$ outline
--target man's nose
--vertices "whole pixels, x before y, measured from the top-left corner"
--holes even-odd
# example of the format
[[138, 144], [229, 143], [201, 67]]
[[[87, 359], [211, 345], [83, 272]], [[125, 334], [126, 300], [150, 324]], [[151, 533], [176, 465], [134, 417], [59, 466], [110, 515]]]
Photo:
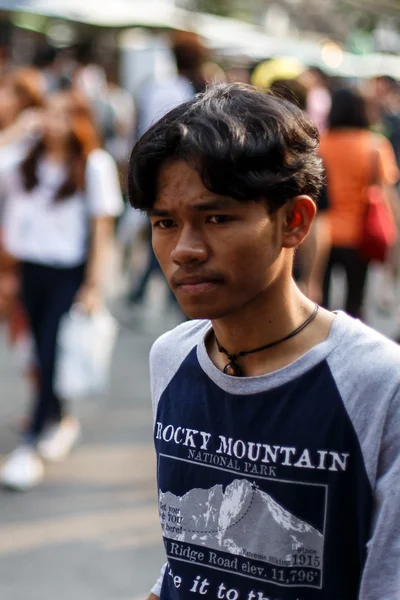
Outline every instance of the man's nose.
[[198, 262], [200, 263], [205, 262], [208, 256], [208, 248], [200, 233], [195, 231], [192, 227], [184, 227], [181, 231], [175, 247], [171, 253], [171, 257], [174, 263], [178, 265], [188, 264]]

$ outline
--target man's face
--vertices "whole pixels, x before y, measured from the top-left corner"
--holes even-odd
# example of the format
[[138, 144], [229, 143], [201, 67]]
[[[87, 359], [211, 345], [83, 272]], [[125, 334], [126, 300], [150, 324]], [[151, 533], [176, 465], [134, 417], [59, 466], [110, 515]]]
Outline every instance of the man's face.
[[155, 205], [150, 212], [153, 247], [163, 271], [183, 310], [189, 317], [216, 319], [236, 313], [268, 290], [272, 283], [278, 280], [291, 258], [282, 248], [282, 210], [270, 216], [265, 202], [245, 201], [241, 202], [215, 194], [205, 188], [198, 173], [184, 161], [176, 161], [165, 164], [160, 171]]

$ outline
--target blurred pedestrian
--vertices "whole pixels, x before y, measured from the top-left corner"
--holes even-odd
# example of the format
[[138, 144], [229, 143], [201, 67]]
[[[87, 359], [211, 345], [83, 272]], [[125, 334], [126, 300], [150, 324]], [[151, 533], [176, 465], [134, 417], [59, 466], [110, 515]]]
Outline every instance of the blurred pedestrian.
[[329, 82], [329, 78], [323, 70], [315, 66], [310, 66], [299, 76], [299, 80], [308, 90], [307, 95], [306, 112], [317, 126], [320, 132], [325, 131], [328, 127], [328, 117], [331, 106], [331, 94]]
[[[330, 234], [327, 219], [327, 213], [329, 206], [329, 200], [325, 181], [321, 188], [317, 203], [318, 211], [308, 235], [298, 247], [294, 257], [293, 275], [300, 288], [308, 297], [316, 302], [321, 303], [323, 295], [323, 282], [325, 270], [330, 249]], [[270, 87], [270, 91], [279, 97], [289, 100], [305, 111], [307, 107], [307, 89], [297, 78], [275, 79]]]
[[328, 216], [331, 239], [331, 248], [324, 279], [323, 302], [324, 306], [329, 306], [332, 270], [337, 266], [343, 267], [346, 278], [346, 291], [345, 310], [354, 317], [362, 318], [368, 264], [359, 251], [364, 226], [366, 203], [366, 189], [371, 184], [376, 171], [377, 182], [391, 193], [398, 179], [399, 175], [393, 150], [387, 139], [370, 131], [366, 100], [358, 89], [344, 88], [334, 92], [329, 119], [329, 131], [322, 136], [320, 151], [326, 169], [329, 200]]
[[[74, 46], [75, 69], [71, 77], [73, 89], [74, 87], [87, 98], [92, 105], [106, 87], [106, 76], [105, 69], [95, 59], [94, 44], [92, 40], [84, 40]], [[97, 116], [95, 112], [94, 116], [97, 123]]]
[[40, 70], [44, 80], [46, 94], [58, 91], [62, 89], [69, 89], [72, 85], [72, 83], [68, 67], [70, 67], [72, 61], [66, 60], [66, 51], [58, 49], [50, 44], [46, 43], [37, 48], [33, 61], [33, 66]]
[[[118, 69], [115, 63], [106, 70], [106, 79], [105, 88], [101, 96], [93, 105], [99, 116], [99, 123], [104, 143], [105, 149], [112, 155], [118, 166], [120, 174], [121, 185], [125, 189], [127, 173], [127, 161], [130, 149], [135, 139], [135, 135], [137, 126], [137, 118], [135, 102], [131, 93], [121, 87], [118, 81]], [[124, 193], [127, 191], [123, 189]]]
[[[373, 98], [376, 120], [374, 124], [389, 140], [393, 148], [398, 167], [400, 167], [400, 84], [392, 77], [384, 75], [374, 79], [375, 96]], [[400, 240], [398, 239], [396, 244], [390, 251], [388, 258], [385, 264], [383, 284], [380, 291], [377, 304], [379, 309], [384, 313], [389, 314], [396, 304], [397, 296], [397, 286], [400, 274]], [[400, 203], [399, 199], [400, 185], [400, 181], [397, 181], [396, 194], [392, 194], [392, 204], [397, 226], [400, 232]], [[398, 327], [400, 326], [400, 310], [397, 315]]]
[[39, 376], [37, 393], [27, 429], [19, 446], [6, 460], [1, 473], [1, 480], [4, 485], [21, 490], [29, 489], [41, 481], [44, 473], [41, 457], [50, 461], [60, 460], [68, 454], [80, 435], [80, 423], [71, 416], [63, 398], [59, 398], [54, 388], [54, 373], [57, 349], [57, 333], [61, 317], [70, 309], [73, 303], [79, 303], [88, 313], [97, 309], [101, 302], [101, 283], [113, 228], [113, 218], [120, 213], [122, 201], [116, 166], [110, 155], [101, 149], [89, 110], [84, 101], [75, 92], [61, 92], [48, 97], [42, 114], [40, 134], [12, 167], [8, 167], [2, 178], [7, 200], [4, 221], [4, 243], [8, 252], [21, 262], [21, 299], [26, 310], [34, 339]]
[[375, 115], [376, 121], [374, 125], [378, 127], [380, 131], [391, 143], [395, 154], [398, 166], [400, 166], [400, 84], [392, 77], [386, 75], [375, 78], [374, 85], [375, 94], [372, 100], [375, 106], [376, 111]]
[[[20, 67], [8, 73], [0, 79], [0, 166], [4, 170], [8, 164], [12, 165], [27, 146], [31, 135], [34, 135], [36, 117], [34, 112], [42, 106], [45, 88], [43, 78], [39, 70], [29, 67]], [[24, 317], [17, 300], [19, 282], [16, 259], [5, 250], [2, 241], [2, 224], [5, 198], [2, 192], [3, 186], [1, 181], [2, 175], [0, 171], [0, 316], [10, 320], [13, 341], [20, 337], [19, 334], [25, 330]], [[19, 335], [14, 335], [17, 331]]]
[[39, 70], [32, 67], [20, 67], [4, 75], [0, 80], [0, 131], [3, 131], [13, 124], [21, 113], [28, 108], [37, 107], [41, 106], [45, 89], [45, 84], [44, 79]]
[[[206, 81], [203, 69], [206, 56], [206, 50], [200, 43], [197, 37], [190, 36], [177, 39], [172, 48], [176, 63], [177, 75], [161, 81], [156, 81], [145, 87], [139, 101], [139, 135], [143, 134], [151, 125], [171, 109], [192, 98], [197, 93], [205, 90]], [[149, 240], [149, 249], [147, 263], [131, 291], [128, 295], [128, 301], [133, 304], [141, 303], [145, 295], [148, 284], [154, 275], [160, 273], [158, 262], [154, 254]], [[175, 304], [175, 297], [169, 292], [169, 299]]]
[[152, 82], [144, 87], [139, 95], [138, 101], [139, 135], [143, 134], [154, 122], [173, 108], [190, 99], [197, 93], [204, 91], [206, 84], [203, 68], [207, 54], [206, 50], [195, 36], [185, 36], [177, 38], [172, 47], [173, 54], [176, 66], [176, 74]]

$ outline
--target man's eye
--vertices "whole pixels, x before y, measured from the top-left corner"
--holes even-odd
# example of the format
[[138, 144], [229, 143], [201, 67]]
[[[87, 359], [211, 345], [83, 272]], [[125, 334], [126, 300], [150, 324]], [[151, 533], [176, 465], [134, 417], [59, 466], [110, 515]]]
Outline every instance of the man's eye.
[[163, 219], [153, 223], [153, 227], [156, 228], [164, 229], [168, 229], [174, 226], [174, 221], [171, 219]]
[[232, 220], [232, 217], [227, 215], [211, 215], [213, 216], [209, 216], [207, 220], [209, 223], [216, 224], [222, 224], [228, 222]]

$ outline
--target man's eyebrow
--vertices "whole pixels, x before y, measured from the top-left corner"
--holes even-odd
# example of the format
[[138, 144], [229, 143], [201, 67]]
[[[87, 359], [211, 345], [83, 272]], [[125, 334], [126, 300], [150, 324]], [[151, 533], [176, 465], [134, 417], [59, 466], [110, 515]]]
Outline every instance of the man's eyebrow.
[[[225, 210], [234, 206], [238, 202], [232, 198], [224, 197], [207, 200], [196, 203], [193, 203], [190, 208], [193, 212], [204, 212], [214, 210]], [[147, 213], [149, 217], [170, 217], [172, 212], [165, 209], [159, 209], [154, 207], [149, 209]]]
[[166, 210], [152, 208], [147, 211], [147, 214], [149, 217], [154, 216], [164, 217], [168, 217], [170, 216], [170, 212]]
[[208, 211], [213, 210], [224, 210], [232, 207], [238, 203], [232, 198], [222, 197], [218, 198], [193, 204], [192, 210], [196, 212]]

